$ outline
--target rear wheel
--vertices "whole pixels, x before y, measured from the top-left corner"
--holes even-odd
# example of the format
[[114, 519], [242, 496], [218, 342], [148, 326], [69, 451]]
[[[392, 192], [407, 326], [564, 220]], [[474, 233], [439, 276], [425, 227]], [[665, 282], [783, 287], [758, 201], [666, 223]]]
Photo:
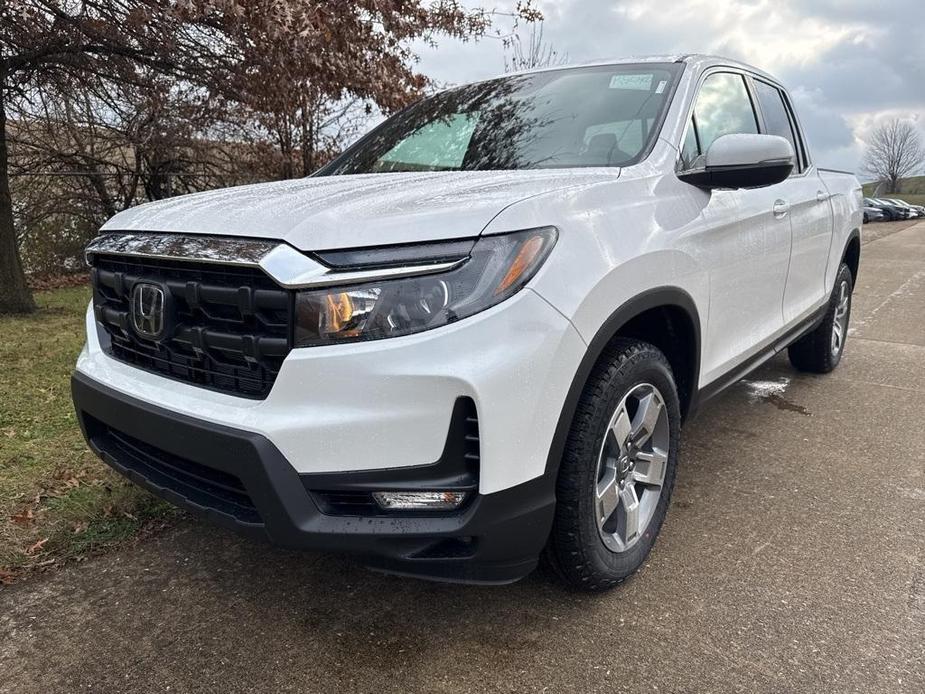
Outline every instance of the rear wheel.
[[811, 332], [799, 339], [788, 348], [788, 355], [792, 365], [799, 370], [814, 373], [828, 373], [838, 365], [843, 354], [849, 326], [853, 280], [849, 267], [843, 263], [839, 269], [834, 288], [829, 301], [828, 309], [821, 323]]
[[666, 514], [675, 477], [680, 426], [680, 408], [672, 372], [664, 355], [653, 346], [637, 340], [617, 339], [605, 353], [591, 375], [577, 407], [559, 472], [555, 524], [545, 556], [557, 574], [569, 585], [582, 590], [595, 591], [614, 587], [638, 570], [651, 549]]

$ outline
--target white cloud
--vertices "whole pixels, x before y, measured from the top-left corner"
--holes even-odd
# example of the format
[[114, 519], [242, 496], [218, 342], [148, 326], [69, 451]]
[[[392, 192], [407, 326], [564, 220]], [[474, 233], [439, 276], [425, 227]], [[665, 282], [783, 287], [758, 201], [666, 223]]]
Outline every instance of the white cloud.
[[714, 0], [689, 0], [673, 3], [669, 12], [662, 3], [634, 2], [619, 5], [615, 13], [631, 22], [643, 23], [667, 36], [684, 36], [695, 26], [705, 52], [725, 54], [759, 65], [772, 73], [788, 67], [805, 65], [822, 59], [832, 48], [845, 43], [853, 45], [872, 44], [882, 36], [883, 29], [856, 21], [841, 21], [805, 15], [794, 3], [783, 0], [760, 0], [756, 2], [718, 2]]
[[[717, 53], [749, 62], [776, 75], [791, 89], [818, 164], [856, 170], [863, 154], [863, 138], [875, 123], [893, 115], [925, 121], [925, 41], [920, 36], [925, 27], [925, 5], [919, 0], [895, 0], [879, 3], [862, 0], [538, 0], [545, 15], [544, 37], [574, 62], [606, 57], [660, 53]], [[459, 83], [492, 76], [504, 71], [503, 50], [497, 39], [486, 39], [472, 44], [442, 40], [437, 50], [419, 46], [422, 71], [443, 83]]]

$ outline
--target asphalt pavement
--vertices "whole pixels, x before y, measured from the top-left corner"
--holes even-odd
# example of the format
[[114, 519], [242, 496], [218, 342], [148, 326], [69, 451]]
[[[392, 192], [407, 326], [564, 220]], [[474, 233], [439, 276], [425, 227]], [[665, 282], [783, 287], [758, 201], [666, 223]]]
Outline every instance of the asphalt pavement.
[[571, 594], [540, 573], [507, 587], [463, 587], [378, 575], [343, 557], [289, 552], [253, 543], [195, 520], [125, 551], [83, 562], [0, 590], [0, 692], [514, 692], [924, 692], [925, 685], [925, 222], [900, 229], [879, 225], [864, 246], [846, 354], [837, 372], [824, 377], [796, 374], [782, 355], [710, 403], [685, 429], [678, 480], [668, 520], [645, 568], [627, 584], [602, 596]]

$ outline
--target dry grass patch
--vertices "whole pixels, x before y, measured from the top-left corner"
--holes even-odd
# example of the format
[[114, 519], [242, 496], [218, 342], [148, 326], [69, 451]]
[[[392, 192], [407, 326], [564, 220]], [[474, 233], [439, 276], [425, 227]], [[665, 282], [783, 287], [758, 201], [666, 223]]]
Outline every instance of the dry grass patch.
[[84, 340], [84, 317], [90, 290], [81, 285], [36, 293], [39, 311], [28, 317], [0, 316], [0, 419], [0, 582], [9, 582], [30, 570], [43, 569], [118, 545], [142, 532], [161, 527], [177, 515], [177, 511], [120, 477], [90, 453], [81, 437], [70, 399], [70, 375]]

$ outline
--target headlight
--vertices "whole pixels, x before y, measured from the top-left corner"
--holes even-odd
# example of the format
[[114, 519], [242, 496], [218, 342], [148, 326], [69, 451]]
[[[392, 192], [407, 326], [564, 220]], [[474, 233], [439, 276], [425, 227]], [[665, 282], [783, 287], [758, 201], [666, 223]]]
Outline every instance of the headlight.
[[[556, 228], [546, 227], [514, 233], [482, 237], [475, 241], [468, 256], [447, 272], [372, 282], [350, 286], [301, 291], [296, 296], [295, 347], [302, 347], [394, 337], [436, 328], [475, 314], [508, 298], [520, 290], [533, 276], [549, 254], [557, 238]], [[410, 246], [396, 249], [397, 257], [411, 266], [422, 259], [409, 257]], [[395, 266], [381, 253], [375, 254], [382, 259], [382, 267]], [[444, 247], [448, 244], [433, 244], [433, 248]], [[428, 246], [421, 246], [423, 254]]]

